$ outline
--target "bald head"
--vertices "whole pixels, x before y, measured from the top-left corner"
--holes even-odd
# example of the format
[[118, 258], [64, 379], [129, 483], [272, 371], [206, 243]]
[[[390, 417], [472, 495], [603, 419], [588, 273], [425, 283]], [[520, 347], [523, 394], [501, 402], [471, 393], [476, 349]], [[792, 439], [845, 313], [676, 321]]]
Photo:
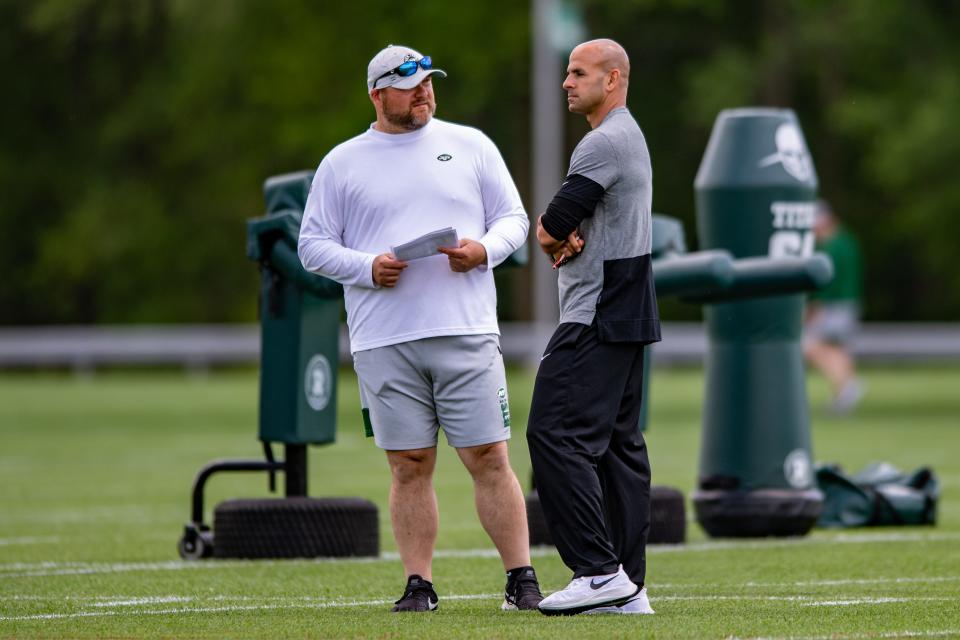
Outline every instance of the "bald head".
[[620, 79], [624, 87], [628, 84], [630, 65], [628, 56], [622, 45], [611, 39], [594, 39], [576, 46], [571, 54], [580, 53], [602, 68], [605, 74], [615, 69], [619, 70]]
[[629, 75], [629, 59], [622, 46], [610, 39], [597, 39], [580, 44], [571, 52], [563, 87], [567, 93], [568, 107], [571, 112], [584, 114], [591, 126], [596, 127], [610, 110], [626, 105], [627, 88]]

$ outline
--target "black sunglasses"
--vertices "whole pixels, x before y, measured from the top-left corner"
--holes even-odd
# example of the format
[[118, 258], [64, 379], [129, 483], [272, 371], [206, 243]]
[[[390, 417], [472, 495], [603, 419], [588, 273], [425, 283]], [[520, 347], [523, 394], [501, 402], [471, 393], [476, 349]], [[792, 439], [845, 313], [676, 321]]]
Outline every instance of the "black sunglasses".
[[408, 60], [393, 69], [386, 72], [375, 79], [374, 84], [374, 89], [379, 80], [392, 75], [397, 75], [401, 77], [408, 77], [416, 73], [419, 67], [426, 71], [432, 69], [432, 60], [430, 56], [425, 56], [418, 60]]

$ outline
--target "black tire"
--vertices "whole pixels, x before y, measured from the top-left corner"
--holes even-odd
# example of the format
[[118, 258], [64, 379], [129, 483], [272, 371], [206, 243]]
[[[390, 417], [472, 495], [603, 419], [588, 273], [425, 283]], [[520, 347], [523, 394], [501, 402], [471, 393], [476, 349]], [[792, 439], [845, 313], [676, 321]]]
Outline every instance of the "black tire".
[[685, 542], [686, 526], [686, 518], [683, 492], [673, 488], [662, 486], [652, 486], [650, 496], [650, 531], [648, 537], [648, 544], [680, 544]]
[[181, 558], [187, 560], [198, 560], [207, 558], [213, 556], [213, 537], [211, 532], [207, 531], [199, 531], [188, 537], [186, 533], [178, 542], [177, 548]]
[[379, 536], [377, 507], [371, 502], [360, 498], [324, 498], [291, 497], [276, 499], [233, 499], [219, 504], [214, 511], [215, 558], [293, 558], [379, 556]]
[[[653, 486], [651, 490], [650, 519], [650, 531], [647, 544], [679, 544], [685, 542], [686, 519], [683, 494], [679, 490], [667, 487]], [[537, 491], [533, 490], [526, 498], [526, 506], [530, 546], [553, 545], [553, 540], [546, 522]]]
[[750, 491], [697, 489], [691, 496], [698, 522], [710, 537], [784, 537], [805, 535], [813, 527], [821, 513], [824, 495], [817, 489], [800, 490], [784, 489], [759, 489]]

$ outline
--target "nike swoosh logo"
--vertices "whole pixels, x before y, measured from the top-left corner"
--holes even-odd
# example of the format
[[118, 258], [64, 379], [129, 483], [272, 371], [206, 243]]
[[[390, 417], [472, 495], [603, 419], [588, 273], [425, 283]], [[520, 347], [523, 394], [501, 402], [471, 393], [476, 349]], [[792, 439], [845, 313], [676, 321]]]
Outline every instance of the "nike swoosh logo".
[[540, 359], [540, 363], [541, 362], [551, 355], [553, 353], [551, 352], [546, 354]]
[[614, 576], [598, 583], [596, 580], [591, 580], [590, 585], [591, 589], [595, 590], [599, 589], [607, 584], [613, 580], [618, 576], [614, 575]]

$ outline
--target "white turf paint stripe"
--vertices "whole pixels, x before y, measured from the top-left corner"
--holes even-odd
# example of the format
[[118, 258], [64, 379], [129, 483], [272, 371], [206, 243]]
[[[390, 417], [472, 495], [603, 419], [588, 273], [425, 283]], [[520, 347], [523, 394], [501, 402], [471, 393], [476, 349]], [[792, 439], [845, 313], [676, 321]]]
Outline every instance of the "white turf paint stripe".
[[[199, 562], [171, 561], [159, 563], [131, 563], [99, 564], [46, 562], [33, 564], [17, 563], [0, 565], [0, 578], [25, 577], [41, 577], [146, 571], [205, 569], [209, 570], [256, 566], [273, 566], [275, 561], [256, 561], [215, 561]], [[926, 576], [922, 577], [903, 577], [863, 579], [844, 579], [788, 582], [749, 582], [724, 585], [745, 588], [769, 588], [814, 587], [833, 586], [932, 583], [952, 582], [960, 580], [960, 576]], [[699, 589], [702, 585], [675, 583], [660, 583], [652, 586], [658, 589]], [[0, 596], [0, 600], [39, 599], [43, 596]], [[328, 562], [327, 560], [285, 560], [285, 564]], [[451, 557], [474, 557], [471, 550], [464, 550]], [[485, 554], [488, 550], [476, 550]]]
[[31, 577], [43, 577], [69, 575], [103, 574], [139, 571], [171, 571], [191, 569], [207, 570], [239, 567], [270, 566], [276, 563], [272, 561], [243, 562], [239, 561], [222, 561], [190, 562], [180, 560], [155, 563], [47, 563], [41, 563], [35, 568], [12, 569], [8, 572], [0, 566], [0, 578]]
[[748, 582], [743, 584], [744, 587], [768, 588], [773, 587], [801, 587], [834, 586], [890, 584], [935, 583], [956, 581], [960, 580], [960, 576], [928, 576], [926, 577], [898, 577], [892, 578], [858, 579], [822, 580], [814, 581], [800, 581], [789, 583], [762, 583]]
[[697, 543], [674, 545], [652, 545], [647, 548], [648, 556], [664, 553], [705, 552], [723, 550], [748, 550], [803, 546], [812, 546], [824, 544], [850, 544], [936, 542], [960, 540], [960, 533], [931, 533], [927, 534], [911, 533], [891, 533], [887, 534], [859, 534], [824, 537], [782, 539], [708, 541]]
[[0, 538], [0, 546], [24, 545], [43, 544], [55, 544], [60, 542], [60, 538], [56, 537], [49, 536], [45, 537], [24, 537]]
[[180, 615], [186, 613], [211, 613], [245, 611], [283, 609], [304, 608], [315, 608], [309, 605], [258, 605], [254, 606], [235, 606], [229, 607], [187, 608], [160, 610], [95, 611], [91, 611], [62, 614], [39, 614], [33, 615], [0, 617], [0, 621], [17, 621], [40, 620], [70, 619], [90, 617], [101, 617], [127, 615]]
[[[370, 606], [384, 606], [395, 603], [393, 599], [380, 599], [363, 601], [329, 601], [312, 604], [276, 604], [237, 606], [209, 607], [188, 607], [158, 610], [142, 609], [109, 610], [103, 611], [89, 611], [61, 614], [40, 614], [20, 616], [0, 616], [0, 621], [13, 621], [44, 620], [131, 615], [179, 615], [193, 613], [213, 613], [270, 610], [289, 609], [313, 609]], [[465, 600], [498, 599], [503, 598], [502, 594], [465, 594], [459, 595], [444, 596], [443, 600]]]
[[[0, 597], [0, 601], [47, 601], [51, 600], [85, 602], [90, 606], [108, 608], [179, 602], [180, 603], [202, 601], [229, 602], [260, 602], [279, 601], [283, 603], [294, 603], [311, 604], [319, 606], [358, 606], [368, 604], [380, 604], [380, 601], [348, 602], [313, 596], [238, 596], [220, 595], [199, 597], [174, 595], [149, 597], [62, 596], [47, 596], [15, 595], [6, 597]], [[787, 596], [717, 595], [667, 595], [657, 592], [654, 596], [655, 601], [686, 601], [690, 600], [739, 601], [798, 601], [804, 606], [838, 606], [860, 604], [878, 604], [893, 602], [950, 601], [955, 598], [922, 596], [862, 598], [854, 598], [842, 600], [817, 600], [818, 596], [807, 595]], [[487, 597], [494, 598], [499, 594], [483, 594], [451, 595], [443, 594], [443, 600], [474, 599]], [[665, 587], [657, 586], [658, 590]]]
[[879, 604], [913, 602], [929, 602], [954, 601], [957, 599], [950, 597], [876, 597], [854, 598], [842, 600], [819, 600], [814, 596], [805, 595], [797, 596], [712, 596], [708, 595], [684, 596], [655, 595], [651, 597], [654, 602], [668, 601], [771, 601], [798, 602], [800, 606], [845, 606], [865, 604]]
[[[25, 577], [43, 577], [63, 575], [78, 575], [140, 571], [153, 571], [199, 569], [216, 569], [233, 567], [270, 566], [277, 563], [269, 560], [247, 561], [181, 561], [177, 560], [158, 563], [39, 563], [32, 565], [20, 563], [0, 565], [0, 577], [6, 578]], [[648, 554], [696, 552], [743, 549], [747, 550], [825, 544], [853, 544], [950, 541], [960, 539], [960, 533], [936, 533], [928, 534], [906, 533], [842, 535], [832, 537], [818, 537], [806, 539], [784, 540], [701, 542], [685, 545], [654, 545], [648, 548]], [[286, 565], [293, 563], [363, 563], [394, 562], [400, 560], [397, 552], [386, 552], [378, 558], [339, 558], [281, 561]], [[439, 550], [434, 553], [434, 558], [498, 558], [497, 550], [490, 548], [460, 550]], [[531, 556], [536, 557], [554, 556], [557, 552], [553, 547], [531, 547]]]
[[[927, 584], [960, 581], [960, 576], [926, 576], [922, 577], [883, 577], [867, 579], [846, 579], [782, 582], [757, 582], [735, 583], [715, 583], [708, 586], [712, 587], [751, 588], [767, 589], [772, 588], [819, 587], [834, 586], [870, 586], [890, 584]], [[651, 583], [653, 589], [683, 590], [688, 589], [702, 589], [706, 585], [700, 584], [662, 583]]]
[[[393, 599], [376, 599], [361, 601], [320, 601], [312, 604], [302, 603], [219, 606], [215, 607], [185, 607], [155, 610], [147, 609], [129, 609], [94, 611], [85, 611], [61, 614], [57, 613], [16, 616], [0, 616], [0, 621], [52, 620], [129, 615], [178, 615], [194, 613], [216, 613], [292, 609], [308, 609], [339, 608], [369, 606], [385, 606], [393, 603]], [[799, 606], [833, 606], [842, 605], [899, 603], [917, 600], [952, 600], [949, 598], [876, 598], [857, 601], [839, 601], [801, 602]], [[838, 635], [825, 636], [822, 640], [834, 640], [838, 638], [877, 637], [922, 637], [950, 635], [958, 632], [912, 632], [850, 636]], [[656, 598], [660, 600], [686, 599], [691, 600], [736, 600], [741, 599], [787, 601], [803, 600], [803, 597], [759, 597], [713, 596], [715, 597], [663, 598]], [[443, 600], [471, 600], [500, 599], [502, 594], [465, 594], [444, 596]], [[114, 603], [119, 606], [126, 606], [127, 603]], [[820, 638], [810, 638], [809, 640], [820, 640]], [[142, 600], [160, 600], [147, 598]], [[184, 601], [192, 600], [185, 597]]]
[[[909, 602], [915, 600], [911, 598], [889, 597], [879, 597], [877, 598], [866, 598], [843, 600], [838, 600], [818, 601], [802, 603], [800, 606], [812, 607], [817, 606], [853, 606], [865, 604], [876, 604], [899, 603]], [[923, 598], [923, 600], [947, 600], [947, 598]]]
[[[128, 606], [153, 603], [205, 601], [226, 602], [267, 602], [278, 601], [284, 603], [296, 602], [318, 604], [328, 604], [332, 601], [328, 598], [313, 596], [234, 596], [228, 595], [182, 596], [177, 595], [145, 597], [135, 596], [78, 596], [28, 595], [18, 594], [6, 596], [0, 595], [0, 602], [24, 602], [65, 601], [77, 602], [89, 606], [99, 607]], [[448, 596], [443, 597], [458, 598], [461, 596]]]
[[156, 604], [183, 603], [192, 601], [196, 598], [189, 597], [173, 596], [165, 596], [161, 597], [148, 597], [101, 601], [91, 603], [95, 607], [110, 608], [128, 606], [134, 606]]
[[[885, 632], [873, 632], [849, 634], [837, 633], [826, 636], [800, 636], [778, 637], [765, 637], [761, 640], [871, 640], [889, 638], [922, 638], [945, 637], [955, 637], [960, 636], [960, 629], [950, 629], [952, 630], [929, 631], [914, 631], [910, 630]], [[733, 637], [729, 640], [746, 640]]]
[[[907, 533], [892, 532], [876, 534], [842, 534], [834, 536], [780, 539], [707, 541], [696, 543], [672, 545], [650, 545], [647, 549], [648, 555], [667, 553], [700, 552], [720, 550], [741, 549], [747, 550], [795, 546], [802, 546], [826, 544], [860, 544], [879, 543], [936, 542], [960, 540], [960, 533], [940, 532], [932, 533]], [[469, 558], [498, 557], [497, 551], [491, 547], [482, 549], [452, 550], [439, 550], [435, 552], [435, 558]], [[531, 548], [531, 555], [535, 557], [551, 556], [557, 553], [554, 547], [546, 546], [536, 546]], [[386, 552], [381, 555], [380, 560], [400, 560], [397, 552]], [[361, 559], [345, 559], [345, 561], [356, 561]]]
[[[138, 563], [124, 564], [68, 566], [61, 568], [55, 563], [49, 563], [47, 568], [32, 568], [18, 571], [0, 569], [0, 578], [6, 579], [15, 578], [122, 573], [140, 571], [144, 572], [190, 570], [194, 569], [209, 570], [273, 566], [270, 561], [237, 562], [221, 561], [201, 562]], [[870, 585], [892, 583], [930, 583], [954, 581], [960, 580], [960, 576], [942, 576], [938, 577], [851, 579], [770, 583], [755, 582], [724, 584], [730, 586], [749, 588], [862, 585]], [[681, 589], [698, 588], [702, 585], [674, 583], [658, 583], [657, 588]], [[295, 566], [299, 563], [311, 563], [311, 561], [287, 560], [285, 566]]]

